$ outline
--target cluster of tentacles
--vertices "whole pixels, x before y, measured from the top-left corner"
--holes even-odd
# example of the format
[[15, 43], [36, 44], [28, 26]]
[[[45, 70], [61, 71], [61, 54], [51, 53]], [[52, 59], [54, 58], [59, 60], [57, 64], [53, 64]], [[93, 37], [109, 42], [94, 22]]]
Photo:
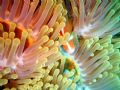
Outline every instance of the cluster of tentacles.
[[67, 29], [69, 31], [64, 31], [64, 28], [67, 28], [67, 23], [69, 23], [68, 19], [67, 12], [64, 1], [62, 0], [0, 0], [0, 89], [5, 90], [64, 90], [68, 89], [73, 90], [77, 89], [77, 86], [80, 85], [80, 73], [77, 65], [74, 61], [67, 58], [61, 54], [61, 50], [60, 48], [61, 46], [66, 44], [69, 39], [70, 34], [71, 32]]
[[7, 90], [80, 90], [84, 89], [97, 90], [120, 90], [120, 39], [119, 35], [120, 29], [120, 0], [0, 0], [0, 89]]
[[34, 71], [34, 67], [37, 65], [45, 66], [59, 59], [59, 46], [65, 43], [69, 35], [69, 33], [65, 33], [62, 35], [60, 35], [60, 31], [65, 27], [66, 19], [66, 11], [63, 6], [62, 2], [55, 0], [41, 0], [43, 1], [37, 0], [32, 0], [34, 1], [26, 0], [2, 0], [0, 4], [1, 5], [0, 14], [0, 63], [1, 69], [5, 67], [9, 67], [13, 69], [16, 73], [18, 73], [20, 77], [23, 77]]
[[[119, 33], [120, 31], [120, 1], [118, 0], [70, 0], [70, 4], [72, 5], [72, 9], [74, 20], [74, 33], [78, 34], [77, 35], [77, 37], [74, 35], [75, 38], [73, 40], [75, 47], [74, 52], [70, 53], [72, 52], [68, 53], [73, 56], [74, 60], [76, 60], [76, 61], [79, 66], [81, 74], [81, 78], [84, 86], [91, 90], [120, 90], [120, 43]], [[76, 42], [77, 40], [77, 44]]]

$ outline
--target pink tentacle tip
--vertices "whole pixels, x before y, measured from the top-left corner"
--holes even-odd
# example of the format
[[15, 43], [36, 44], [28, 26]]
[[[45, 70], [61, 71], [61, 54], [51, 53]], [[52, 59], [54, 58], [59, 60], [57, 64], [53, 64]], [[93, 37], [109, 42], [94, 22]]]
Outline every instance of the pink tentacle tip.
[[1, 72], [4, 68], [5, 67], [0, 66], [0, 70]]

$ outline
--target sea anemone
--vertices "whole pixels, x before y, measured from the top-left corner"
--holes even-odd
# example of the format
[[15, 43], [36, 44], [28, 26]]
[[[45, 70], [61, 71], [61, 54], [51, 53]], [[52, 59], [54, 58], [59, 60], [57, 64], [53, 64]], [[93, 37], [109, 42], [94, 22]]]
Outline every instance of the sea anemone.
[[[48, 90], [46, 89], [51, 90], [67, 90], [65, 89], [75, 90], [76, 87], [77, 89], [77, 84], [81, 85], [80, 84], [80, 71], [79, 73], [78, 67], [73, 60], [68, 59], [70, 58], [64, 58], [61, 54], [61, 59], [58, 60], [60, 61], [55, 61], [55, 62], [51, 64], [46, 67], [39, 67], [41, 66], [36, 67], [36, 70], [26, 78], [22, 79], [18, 79], [12, 78], [8, 80], [10, 82], [5, 85], [4, 84], [4, 89], [2, 90]], [[4, 77], [6, 76], [8, 79], [9, 74], [5, 75]]]
[[115, 38], [111, 36], [113, 35], [109, 35], [102, 38], [96, 37], [87, 39], [81, 38], [80, 39], [79, 48], [77, 49], [76, 50], [73, 55], [80, 68], [81, 76], [83, 82], [85, 86], [92, 90], [119, 90], [120, 88], [120, 79], [119, 74], [120, 66], [119, 68], [120, 62], [120, 53], [119, 49], [120, 47], [120, 43], [119, 38]]
[[[73, 44], [75, 45], [71, 45], [71, 40], [67, 43], [65, 47], [70, 50], [66, 50], [63, 45], [63, 51], [65, 51], [70, 57], [74, 58], [80, 69], [81, 74], [81, 78], [84, 86], [91, 90], [120, 90], [120, 49], [119, 51], [120, 45], [120, 41], [119, 34], [120, 30], [119, 29], [120, 25], [119, 24], [120, 19], [119, 13], [120, 15], [119, 9], [120, 11], [120, 4], [119, 0], [73, 0], [69, 0], [70, 2], [66, 3], [71, 7], [66, 7], [69, 11], [70, 15], [69, 13], [70, 19], [72, 16], [73, 24], [73, 29], [75, 34], [73, 34], [72, 43]], [[72, 52], [71, 50], [74, 46], [74, 50]]]
[[120, 32], [119, 27], [120, 29], [120, 23], [119, 25], [120, 21], [120, 17], [119, 13], [120, 15], [119, 9], [120, 11], [120, 4], [119, 0], [77, 0], [79, 1], [75, 0], [69, 0], [71, 1], [72, 9], [74, 20], [74, 30], [79, 36], [83, 36], [84, 38], [88, 38], [96, 36], [102, 37], [109, 34], [114, 35]]
[[0, 0], [0, 86], [5, 90], [78, 90], [83, 88], [81, 87], [86, 87], [92, 90], [120, 90], [120, 40], [119, 36], [120, 28], [120, 11], [120, 0]]
[[68, 34], [67, 32], [60, 36], [60, 32], [64, 27], [66, 23], [66, 15], [67, 11], [64, 9], [63, 2], [59, 0], [32, 0], [34, 1], [28, 0], [0, 0], [0, 64], [1, 70], [7, 67], [11, 68], [13, 73], [17, 73], [20, 77], [24, 77], [28, 75], [34, 71], [38, 63], [41, 66], [46, 66], [51, 63], [59, 59], [58, 57], [59, 55], [59, 47], [66, 42], [69, 36], [69, 32]]

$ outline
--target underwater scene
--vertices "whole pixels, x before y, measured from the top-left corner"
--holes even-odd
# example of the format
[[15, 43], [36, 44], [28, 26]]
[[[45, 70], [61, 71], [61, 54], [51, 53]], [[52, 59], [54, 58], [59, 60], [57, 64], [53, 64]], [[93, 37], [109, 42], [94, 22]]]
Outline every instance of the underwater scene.
[[0, 90], [120, 90], [120, 0], [0, 0]]

